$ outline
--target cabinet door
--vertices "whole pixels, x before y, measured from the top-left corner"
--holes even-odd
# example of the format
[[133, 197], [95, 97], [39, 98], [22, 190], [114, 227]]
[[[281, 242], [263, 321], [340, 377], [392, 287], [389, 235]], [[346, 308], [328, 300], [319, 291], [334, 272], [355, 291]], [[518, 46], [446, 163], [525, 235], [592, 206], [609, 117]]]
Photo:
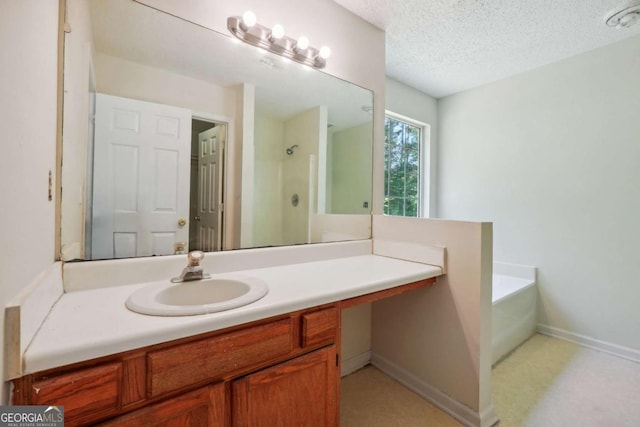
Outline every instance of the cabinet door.
[[338, 425], [338, 389], [339, 371], [337, 366], [335, 345], [296, 358], [247, 376], [232, 383], [232, 426], [237, 427], [324, 427]]
[[226, 427], [225, 389], [224, 382], [219, 384], [202, 388], [146, 407], [104, 422], [99, 426], [135, 427], [146, 426], [161, 427]]

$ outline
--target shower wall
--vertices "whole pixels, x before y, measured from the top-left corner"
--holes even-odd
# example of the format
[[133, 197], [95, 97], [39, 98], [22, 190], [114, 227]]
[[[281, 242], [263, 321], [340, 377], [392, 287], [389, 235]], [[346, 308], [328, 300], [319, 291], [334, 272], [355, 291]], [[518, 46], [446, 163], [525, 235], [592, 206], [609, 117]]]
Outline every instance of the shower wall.
[[[326, 145], [327, 133], [327, 108], [319, 106], [301, 113], [288, 120], [284, 124], [284, 145], [280, 152], [294, 145], [298, 145], [292, 155], [285, 155], [283, 162], [283, 202], [282, 207], [284, 244], [290, 244], [305, 243], [309, 241], [309, 214], [316, 211], [317, 201], [317, 196], [316, 192], [318, 179], [317, 170], [317, 162], [320, 144]], [[291, 201], [295, 194], [298, 199], [298, 203], [295, 207]]]

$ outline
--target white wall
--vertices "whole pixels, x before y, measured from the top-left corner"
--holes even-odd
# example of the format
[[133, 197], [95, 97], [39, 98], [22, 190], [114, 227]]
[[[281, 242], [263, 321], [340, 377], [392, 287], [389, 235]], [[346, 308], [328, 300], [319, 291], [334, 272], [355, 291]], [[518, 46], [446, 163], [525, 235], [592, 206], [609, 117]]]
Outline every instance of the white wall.
[[539, 320], [543, 324], [640, 351], [640, 316], [637, 308], [640, 297], [640, 151], [640, 37], [636, 37], [516, 76], [440, 100], [439, 217], [494, 221], [494, 260], [538, 266]]
[[232, 118], [235, 111], [236, 100], [234, 91], [230, 88], [224, 88], [214, 84], [161, 69], [156, 68], [104, 54], [95, 54], [95, 60], [96, 88], [98, 92], [123, 97], [186, 108], [198, 113], [205, 113]]
[[253, 211], [254, 235], [253, 243], [256, 247], [283, 244], [283, 217], [282, 212], [283, 200], [282, 169], [284, 149], [284, 125], [281, 121], [256, 115], [255, 124], [254, 153], [255, 157], [254, 170], [254, 207]]
[[[429, 204], [428, 209], [425, 209], [423, 216], [436, 216], [437, 208], [436, 190], [437, 186], [438, 130], [438, 105], [437, 100], [429, 95], [387, 77], [386, 82], [385, 108], [389, 111], [426, 124], [430, 125], [430, 133], [428, 141], [429, 148], [427, 154], [426, 162], [429, 168], [429, 172], [428, 176], [429, 186], [428, 196]], [[378, 182], [374, 180], [374, 188]], [[379, 182], [382, 184], [382, 178]]]
[[[328, 212], [339, 214], [367, 214], [371, 212], [372, 177], [370, 164], [372, 157], [372, 148], [371, 143], [372, 123], [366, 123], [333, 133], [330, 144], [331, 181], [330, 189], [331, 203], [331, 208]], [[365, 201], [368, 206], [364, 207]]]
[[492, 224], [486, 223], [376, 215], [373, 218], [374, 253], [376, 249], [376, 240], [392, 240], [398, 244], [409, 243], [408, 250], [414, 251], [411, 245], [429, 245], [446, 249], [446, 274], [440, 277], [433, 286], [375, 302], [372, 309], [372, 362], [376, 365], [456, 417], [465, 421], [465, 425], [490, 426], [496, 421], [490, 396], [491, 366], [491, 330]]
[[[4, 307], [11, 298], [54, 262], [54, 201], [48, 201], [47, 186], [49, 170], [55, 171], [57, 75], [57, 33], [58, 5], [56, 1], [24, 0], [20, 1], [2, 0], [0, 4], [0, 79], [0, 128], [2, 132], [2, 155], [0, 159], [0, 194], [2, 201], [0, 216], [2, 243], [0, 250], [0, 307]], [[7, 403], [6, 386], [0, 392], [0, 402]], [[0, 316], [0, 336], [4, 337], [4, 316]], [[0, 363], [0, 368], [4, 378], [4, 363]]]

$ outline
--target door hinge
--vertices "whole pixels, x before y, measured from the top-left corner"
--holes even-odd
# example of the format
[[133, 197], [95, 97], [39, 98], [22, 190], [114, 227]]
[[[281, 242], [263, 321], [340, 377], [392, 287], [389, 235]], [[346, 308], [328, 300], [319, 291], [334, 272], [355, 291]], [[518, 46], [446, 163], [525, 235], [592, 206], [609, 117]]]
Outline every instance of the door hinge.
[[336, 354], [336, 358], [335, 363], [336, 361], [336, 367], [340, 366], [339, 365], [339, 354]]

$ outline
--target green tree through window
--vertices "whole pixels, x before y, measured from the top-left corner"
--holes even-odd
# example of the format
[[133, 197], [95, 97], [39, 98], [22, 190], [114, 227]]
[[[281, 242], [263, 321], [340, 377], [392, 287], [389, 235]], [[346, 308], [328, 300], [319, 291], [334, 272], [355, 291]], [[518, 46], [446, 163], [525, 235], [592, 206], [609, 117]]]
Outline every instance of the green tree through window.
[[421, 127], [387, 116], [385, 120], [385, 178], [384, 189], [385, 193], [384, 206], [384, 214], [390, 215], [418, 217], [420, 213], [420, 171]]

